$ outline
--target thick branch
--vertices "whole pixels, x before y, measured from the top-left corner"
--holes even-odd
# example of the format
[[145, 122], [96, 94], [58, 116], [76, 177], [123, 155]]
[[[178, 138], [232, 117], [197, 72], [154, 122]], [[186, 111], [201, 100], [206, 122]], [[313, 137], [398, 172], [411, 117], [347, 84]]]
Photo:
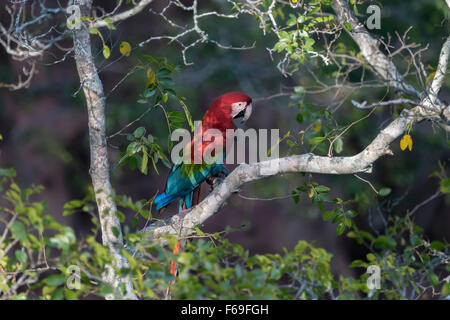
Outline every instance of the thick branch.
[[340, 23], [349, 22], [352, 28], [348, 33], [358, 45], [364, 58], [383, 80], [387, 81], [390, 85], [399, 90], [423, 100], [421, 104], [422, 108], [420, 111], [423, 116], [427, 116], [439, 120], [440, 118], [436, 111], [440, 112], [444, 110], [444, 114], [448, 122], [447, 112], [450, 117], [450, 106], [446, 106], [439, 100], [437, 96], [444, 79], [450, 52], [450, 42], [449, 37], [442, 47], [436, 74], [429, 90], [422, 93], [405, 81], [392, 61], [384, 54], [380, 51], [378, 41], [372, 37], [363, 24], [360, 23], [354, 14], [350, 9], [346, 0], [335, 0], [331, 6], [336, 13]]
[[[120, 223], [116, 214], [117, 210], [113, 197], [113, 191], [110, 181], [107, 148], [105, 133], [105, 98], [102, 84], [97, 72], [92, 56], [89, 32], [88, 27], [82, 23], [82, 28], [74, 30], [74, 46], [75, 58], [79, 76], [87, 102], [90, 143], [90, 154], [91, 160], [90, 173], [95, 193], [101, 226], [103, 244], [109, 248], [114, 260], [113, 265], [117, 270], [128, 266], [125, 258], [121, 255], [120, 250], [123, 246], [123, 242]], [[135, 299], [136, 297], [132, 292], [133, 288], [130, 279], [123, 279], [115, 273], [112, 267], [108, 266], [103, 277], [105, 282], [117, 289], [115, 295], [111, 295], [107, 297], [109, 299], [122, 297], [119, 291], [120, 283], [125, 282], [127, 293], [123, 298], [128, 298]], [[75, 4], [79, 6], [83, 15], [88, 17], [91, 6], [91, 0], [76, 0]]]
[[370, 172], [373, 163], [383, 155], [392, 154], [389, 145], [397, 138], [404, 133], [410, 121], [420, 121], [424, 118], [419, 113], [420, 106], [409, 110], [405, 109], [398, 118], [393, 121], [383, 130], [377, 136], [364, 150], [355, 156], [347, 157], [329, 157], [306, 154], [276, 159], [250, 164], [241, 164], [215, 189], [201, 203], [189, 210], [184, 211], [171, 217], [169, 221], [159, 221], [146, 228], [142, 232], [151, 234], [155, 239], [163, 234], [174, 234], [180, 236], [186, 236], [193, 233], [196, 226], [202, 223], [218, 211], [225, 201], [245, 183], [285, 173], [300, 172], [305, 172], [327, 174], [351, 174], [361, 172]]
[[450, 52], [450, 37], [448, 37], [446, 41], [443, 45], [441, 51], [435, 75], [429, 90], [431, 97], [431, 103], [434, 104], [437, 99], [438, 95], [443, 83], [447, 69]]
[[388, 59], [386, 55], [382, 53], [379, 47], [379, 42], [371, 36], [364, 26], [364, 25], [360, 23], [354, 14], [350, 9], [346, 0], [335, 0], [332, 6], [338, 17], [340, 23], [348, 22], [352, 26], [351, 31], [347, 31], [359, 47], [362, 55], [365, 59], [379, 75], [383, 80], [387, 81], [389, 85], [408, 94], [418, 97], [420, 97], [419, 91], [409, 84], [404, 81], [403, 78], [392, 61]]

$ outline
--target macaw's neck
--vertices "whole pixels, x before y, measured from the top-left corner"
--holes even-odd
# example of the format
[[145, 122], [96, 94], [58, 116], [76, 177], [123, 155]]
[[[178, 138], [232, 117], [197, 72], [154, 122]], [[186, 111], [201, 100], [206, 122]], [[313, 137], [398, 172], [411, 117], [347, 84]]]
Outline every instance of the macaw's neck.
[[[214, 157], [227, 152], [230, 148], [229, 143], [232, 143], [233, 139], [227, 142], [226, 135], [226, 129], [235, 129], [235, 126], [231, 118], [231, 107], [227, 108], [219, 104], [212, 104], [205, 114], [202, 120], [201, 146], [198, 150], [203, 156], [207, 149], [210, 149], [211, 155]], [[220, 131], [222, 135], [222, 140], [216, 139], [217, 132], [216, 130]], [[207, 131], [210, 129], [217, 129], [213, 131]], [[192, 148], [192, 154], [194, 154], [194, 148]], [[216, 155], [216, 149], [220, 154]], [[221, 142], [221, 146], [217, 144]]]

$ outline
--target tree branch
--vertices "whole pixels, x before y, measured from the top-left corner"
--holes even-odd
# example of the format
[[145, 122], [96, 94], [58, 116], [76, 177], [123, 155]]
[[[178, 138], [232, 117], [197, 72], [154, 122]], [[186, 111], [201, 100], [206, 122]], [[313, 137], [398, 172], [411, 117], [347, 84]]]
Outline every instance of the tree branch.
[[447, 69], [450, 52], [450, 37], [448, 37], [442, 47], [435, 75], [429, 90], [431, 97], [431, 103], [433, 104], [436, 102], [438, 95], [443, 83]]
[[386, 55], [383, 54], [379, 48], [379, 42], [371, 36], [362, 23], [360, 23], [355, 15], [350, 9], [346, 0], [335, 0], [332, 5], [333, 10], [336, 12], [339, 23], [349, 22], [352, 28], [349, 32], [345, 27], [345, 29], [357, 44], [359, 46], [362, 55], [383, 80], [387, 81], [389, 85], [401, 91], [414, 96], [420, 98], [420, 93], [416, 88], [405, 82], [403, 78], [392, 61], [388, 59]]
[[[141, 0], [138, 4], [131, 9], [128, 10], [118, 14], [108, 17], [113, 22], [117, 22], [123, 20], [125, 20], [141, 12], [146, 6], [150, 4], [154, 0]], [[97, 28], [101, 27], [105, 27], [109, 24], [103, 20], [98, 20], [93, 23], [92, 27], [96, 27]]]

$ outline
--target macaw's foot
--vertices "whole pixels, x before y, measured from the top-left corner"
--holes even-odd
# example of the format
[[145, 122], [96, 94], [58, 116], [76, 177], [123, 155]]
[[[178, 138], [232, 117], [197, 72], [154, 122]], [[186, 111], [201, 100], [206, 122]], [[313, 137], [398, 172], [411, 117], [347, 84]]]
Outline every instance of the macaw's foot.
[[210, 192], [214, 190], [217, 186], [223, 182], [230, 172], [228, 170], [224, 165], [221, 170], [216, 174], [213, 176], [209, 177], [206, 181], [211, 187], [210, 188]]
[[223, 179], [224, 179], [229, 175], [229, 171], [227, 167], [223, 166], [222, 167], [222, 168], [220, 172], [218, 173], [217, 177], [219, 177]]
[[223, 182], [225, 178], [224, 178], [217, 176], [215, 177], [209, 177], [206, 181], [209, 185], [210, 183], [210, 192], [211, 192], [219, 185]]
[[219, 177], [215, 177], [213, 180], [213, 181], [210, 188], [210, 192], [211, 192], [224, 181], [224, 178]]

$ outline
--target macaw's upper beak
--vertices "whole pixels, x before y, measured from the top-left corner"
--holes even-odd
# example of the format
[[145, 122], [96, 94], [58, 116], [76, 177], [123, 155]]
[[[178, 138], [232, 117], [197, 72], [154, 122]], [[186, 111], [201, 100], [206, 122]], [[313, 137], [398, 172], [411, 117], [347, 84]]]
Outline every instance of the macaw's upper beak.
[[244, 122], [251, 116], [252, 110], [252, 103], [250, 103], [245, 109], [245, 111], [242, 122]]
[[243, 117], [241, 123], [244, 123], [250, 116], [252, 112], [252, 104], [250, 103], [247, 107], [242, 110], [234, 117], [235, 119]]

